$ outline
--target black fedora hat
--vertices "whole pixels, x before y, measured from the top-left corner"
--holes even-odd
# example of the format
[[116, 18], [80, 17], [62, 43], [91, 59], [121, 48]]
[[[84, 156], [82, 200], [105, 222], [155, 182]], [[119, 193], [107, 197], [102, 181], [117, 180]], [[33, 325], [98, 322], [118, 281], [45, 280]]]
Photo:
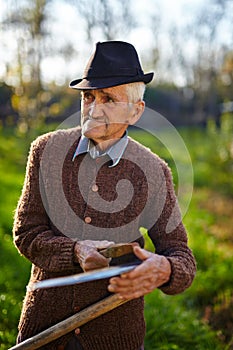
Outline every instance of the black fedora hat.
[[96, 45], [95, 51], [90, 58], [84, 71], [83, 77], [80, 79], [75, 79], [71, 81], [69, 87], [80, 90], [89, 89], [95, 89], [111, 87], [134, 82], [143, 82], [146, 84], [150, 82], [153, 78], [153, 73], [144, 74], [139, 61], [138, 55], [133, 45], [126, 42], [118, 41], [108, 41], [104, 42], [98, 42]]

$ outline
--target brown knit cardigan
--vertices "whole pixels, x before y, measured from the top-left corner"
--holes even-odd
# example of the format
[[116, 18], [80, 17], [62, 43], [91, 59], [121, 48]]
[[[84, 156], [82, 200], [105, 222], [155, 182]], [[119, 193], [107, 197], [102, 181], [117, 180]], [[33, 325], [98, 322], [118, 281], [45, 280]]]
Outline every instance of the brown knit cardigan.
[[[143, 247], [143, 240], [140, 236], [139, 227], [145, 227], [155, 247], [156, 253], [166, 256], [171, 264], [172, 274], [169, 282], [159, 288], [166, 294], [175, 294], [184, 291], [192, 282], [196, 270], [194, 257], [187, 245], [187, 236], [180, 215], [173, 187], [171, 173], [165, 162], [149, 150], [130, 138], [122, 158], [116, 166], [111, 167], [111, 160], [106, 156], [94, 160], [86, 153], [73, 158], [81, 133], [79, 127], [50, 133], [37, 138], [32, 144], [28, 160], [24, 186], [15, 215], [14, 230], [14, 241], [20, 253], [32, 262], [30, 283], [40, 280], [82, 272], [80, 266], [74, 262], [73, 254], [75, 241], [86, 239], [106, 239], [121, 243], [138, 240]], [[78, 285], [40, 290], [26, 293], [19, 325], [20, 342], [34, 335], [109, 295], [107, 290], [108, 280], [102, 280]], [[145, 336], [145, 326], [143, 312], [143, 297], [129, 302], [81, 327], [81, 332], [78, 338], [84, 350], [138, 350]], [[42, 348], [51, 350], [63, 347], [73, 335], [70, 333]], [[112, 264], [118, 264], [126, 261], [113, 259]], [[132, 256], [125, 260], [130, 261]]]

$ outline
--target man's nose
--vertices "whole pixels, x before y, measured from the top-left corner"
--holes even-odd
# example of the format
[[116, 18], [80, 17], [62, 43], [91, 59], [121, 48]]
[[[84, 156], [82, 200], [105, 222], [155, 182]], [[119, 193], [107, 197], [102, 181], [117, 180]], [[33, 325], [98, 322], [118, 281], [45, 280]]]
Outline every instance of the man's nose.
[[91, 105], [89, 109], [89, 114], [92, 118], [96, 118], [101, 117], [104, 115], [103, 106], [104, 108], [103, 104], [97, 101], [94, 101]]

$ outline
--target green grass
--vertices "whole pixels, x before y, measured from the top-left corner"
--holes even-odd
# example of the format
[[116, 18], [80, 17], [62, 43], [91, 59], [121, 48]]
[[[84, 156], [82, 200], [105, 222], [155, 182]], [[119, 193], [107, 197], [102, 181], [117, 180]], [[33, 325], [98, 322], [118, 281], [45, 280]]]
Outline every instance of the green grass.
[[28, 261], [27, 261], [17, 253], [15, 248], [12, 243], [12, 240], [9, 234], [4, 234], [0, 230], [1, 244], [0, 242], [1, 260], [0, 289], [0, 308], [1, 312], [0, 319], [0, 349], [7, 349], [14, 344], [17, 333], [17, 328], [22, 301], [29, 274], [30, 265]]
[[14, 344], [17, 333], [17, 327], [22, 301], [29, 272], [30, 264], [17, 253], [16, 249], [13, 245], [11, 236], [14, 212], [21, 190], [23, 182], [27, 153], [29, 145], [29, 139], [20, 136], [11, 130], [3, 130], [0, 135], [0, 154], [1, 158], [0, 169], [0, 189], [1, 193], [0, 200], [0, 249], [1, 255], [0, 278], [0, 350], [7, 349]]
[[[146, 350], [158, 349], [163, 350], [183, 349], [212, 350], [228, 350], [233, 349], [232, 329], [233, 307], [233, 282], [232, 265], [233, 261], [232, 220], [233, 199], [231, 142], [232, 142], [232, 128], [231, 121], [227, 116], [222, 123], [221, 129], [217, 131], [211, 123], [206, 131], [195, 129], [184, 129], [180, 131], [191, 155], [195, 178], [195, 185], [192, 200], [184, 220], [188, 232], [190, 245], [197, 260], [198, 272], [193, 284], [188, 290], [178, 296], [166, 296], [159, 289], [146, 296], [145, 311], [147, 330], [145, 345]], [[32, 137], [24, 137], [11, 130], [0, 131], [0, 154], [1, 158], [0, 171], [0, 249], [1, 255], [0, 278], [0, 350], [5, 350], [14, 345], [17, 332], [17, 326], [24, 294], [30, 271], [30, 263], [20, 256], [13, 245], [11, 234], [13, 219], [13, 215], [22, 187], [29, 144]], [[175, 164], [170, 153], [160, 142], [150, 135], [140, 132], [131, 131], [132, 135], [164, 158], [173, 169], [175, 184], [177, 180]], [[149, 241], [146, 248], [151, 249]]]
[[146, 349], [152, 350], [157, 349], [166, 350], [177, 349], [181, 350], [190, 349], [198, 349], [196, 350], [213, 349], [218, 350], [223, 349], [223, 347], [218, 340], [215, 333], [205, 324], [201, 321], [197, 311], [184, 305], [182, 300], [184, 296], [169, 296], [163, 295], [160, 291], [156, 291], [146, 297], [146, 304], [145, 311], [148, 329], [145, 341]]

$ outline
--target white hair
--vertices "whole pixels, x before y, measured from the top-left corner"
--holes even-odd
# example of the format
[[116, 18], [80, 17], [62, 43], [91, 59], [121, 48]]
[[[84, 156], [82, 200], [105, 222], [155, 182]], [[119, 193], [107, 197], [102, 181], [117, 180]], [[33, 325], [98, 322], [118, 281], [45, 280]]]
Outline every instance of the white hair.
[[[131, 83], [128, 83], [120, 86], [126, 87], [125, 88], [125, 90], [128, 97], [128, 102], [131, 103], [136, 103], [143, 100], [143, 98], [146, 86], [144, 82], [135, 82]], [[81, 96], [83, 99], [84, 90], [82, 90], [81, 92]], [[90, 89], [91, 91], [91, 88]]]
[[146, 87], [144, 82], [134, 82], [125, 85], [127, 94], [128, 95], [128, 99], [130, 103], [135, 103], [143, 100], [144, 93], [145, 91], [145, 87]]

